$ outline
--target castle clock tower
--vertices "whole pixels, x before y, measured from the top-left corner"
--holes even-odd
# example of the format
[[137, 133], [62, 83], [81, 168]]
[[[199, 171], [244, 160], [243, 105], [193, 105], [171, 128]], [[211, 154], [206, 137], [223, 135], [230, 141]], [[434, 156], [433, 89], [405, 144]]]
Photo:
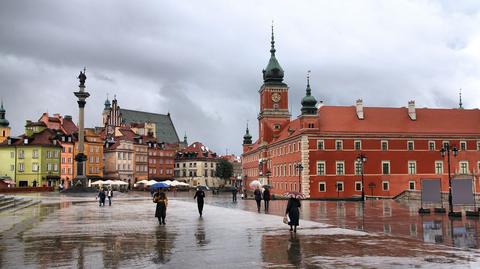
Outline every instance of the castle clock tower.
[[283, 82], [284, 72], [277, 60], [275, 56], [275, 52], [273, 26], [272, 27], [271, 48], [270, 50], [271, 56], [267, 66], [263, 71], [263, 77], [264, 83], [260, 88], [259, 92], [260, 96], [260, 112], [258, 116], [259, 124], [259, 143], [271, 142], [289, 122], [291, 116], [288, 110], [288, 85]]

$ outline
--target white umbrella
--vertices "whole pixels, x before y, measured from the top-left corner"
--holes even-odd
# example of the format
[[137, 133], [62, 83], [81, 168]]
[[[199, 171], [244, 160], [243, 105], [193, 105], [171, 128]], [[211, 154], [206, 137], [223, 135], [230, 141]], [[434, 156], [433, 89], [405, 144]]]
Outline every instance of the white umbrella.
[[103, 182], [103, 184], [107, 185], [111, 185], [114, 184], [114, 181], [110, 180], [107, 180]]
[[252, 188], [254, 188], [254, 189], [258, 187], [259, 188], [263, 187], [262, 186], [261, 182], [257, 180], [253, 180], [255, 181], [250, 182], [249, 186]]
[[149, 181], [147, 180], [143, 180], [136, 182], [136, 184], [148, 184]]
[[118, 185], [127, 185], [129, 184], [125, 182], [120, 180], [115, 180], [113, 184]]
[[97, 181], [93, 182], [92, 181], [91, 185], [100, 185], [104, 184], [104, 181], [100, 180]]
[[147, 184], [147, 186], [150, 186], [158, 182], [154, 180], [149, 180]]

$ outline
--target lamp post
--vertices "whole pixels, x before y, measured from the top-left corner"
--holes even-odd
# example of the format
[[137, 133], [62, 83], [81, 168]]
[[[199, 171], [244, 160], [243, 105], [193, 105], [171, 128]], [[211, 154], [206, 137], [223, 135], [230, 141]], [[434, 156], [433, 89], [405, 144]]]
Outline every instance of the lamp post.
[[301, 192], [301, 174], [303, 170], [304, 167], [303, 166], [301, 163], [299, 163], [295, 165], [295, 168], [298, 169], [299, 173], [299, 192]]
[[454, 215], [453, 208], [452, 194], [451, 185], [451, 180], [450, 161], [450, 152], [452, 152], [455, 158], [458, 154], [458, 150], [455, 146], [452, 148], [450, 148], [450, 144], [446, 143], [442, 148], [440, 151], [442, 157], [448, 156], [447, 157], [448, 173], [449, 193], [448, 199], [449, 205], [449, 216], [453, 216]]
[[362, 181], [361, 196], [362, 201], [363, 203], [365, 199], [364, 184], [364, 164], [367, 160], [367, 158], [364, 154], [360, 153], [357, 157], [357, 163], [360, 163], [361, 165], [361, 183]]

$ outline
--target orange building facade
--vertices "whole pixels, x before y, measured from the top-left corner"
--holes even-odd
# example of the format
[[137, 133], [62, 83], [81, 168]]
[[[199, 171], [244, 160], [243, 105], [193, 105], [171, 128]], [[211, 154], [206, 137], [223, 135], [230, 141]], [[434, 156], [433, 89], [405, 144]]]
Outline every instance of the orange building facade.
[[[459, 175], [468, 175], [473, 178], [475, 191], [480, 191], [479, 175], [480, 171], [480, 111], [464, 109], [460, 107], [455, 109], [443, 109], [415, 108], [415, 101], [410, 101], [407, 107], [396, 108], [382, 107], [364, 107], [361, 99], [352, 106], [327, 106], [318, 103], [312, 95], [309, 80], [307, 82], [306, 96], [301, 100], [301, 114], [295, 119], [291, 119], [288, 109], [288, 87], [283, 81], [284, 72], [275, 57], [274, 41], [272, 36], [271, 58], [263, 74], [264, 82], [259, 91], [260, 96], [259, 131], [258, 139], [254, 142], [248, 128], [243, 141], [242, 167], [245, 187], [254, 179], [273, 186], [272, 193], [281, 194], [287, 191], [300, 191], [308, 197], [316, 199], [343, 199], [361, 197], [363, 187], [364, 195], [379, 197], [394, 197], [406, 190], [420, 190], [422, 179], [441, 179], [443, 192], [448, 192], [448, 163], [446, 157], [441, 157], [440, 150], [447, 145], [458, 148], [458, 156], [451, 156], [450, 168], [452, 177]], [[357, 161], [361, 155], [364, 163]]]

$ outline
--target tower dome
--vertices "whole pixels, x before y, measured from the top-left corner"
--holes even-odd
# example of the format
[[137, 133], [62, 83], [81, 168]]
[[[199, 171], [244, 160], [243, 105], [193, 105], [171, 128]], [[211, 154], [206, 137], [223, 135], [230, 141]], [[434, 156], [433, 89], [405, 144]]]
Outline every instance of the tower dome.
[[1, 101], [0, 110], [0, 127], [8, 127], [9, 125], [9, 121], [5, 118], [6, 110], [5, 110], [3, 105], [3, 101]]
[[311, 90], [309, 82], [309, 73], [307, 76], [307, 81], [306, 96], [302, 99], [301, 103], [302, 107], [301, 109], [302, 115], [314, 115], [318, 112], [316, 107], [317, 101], [314, 96], [311, 95]]

